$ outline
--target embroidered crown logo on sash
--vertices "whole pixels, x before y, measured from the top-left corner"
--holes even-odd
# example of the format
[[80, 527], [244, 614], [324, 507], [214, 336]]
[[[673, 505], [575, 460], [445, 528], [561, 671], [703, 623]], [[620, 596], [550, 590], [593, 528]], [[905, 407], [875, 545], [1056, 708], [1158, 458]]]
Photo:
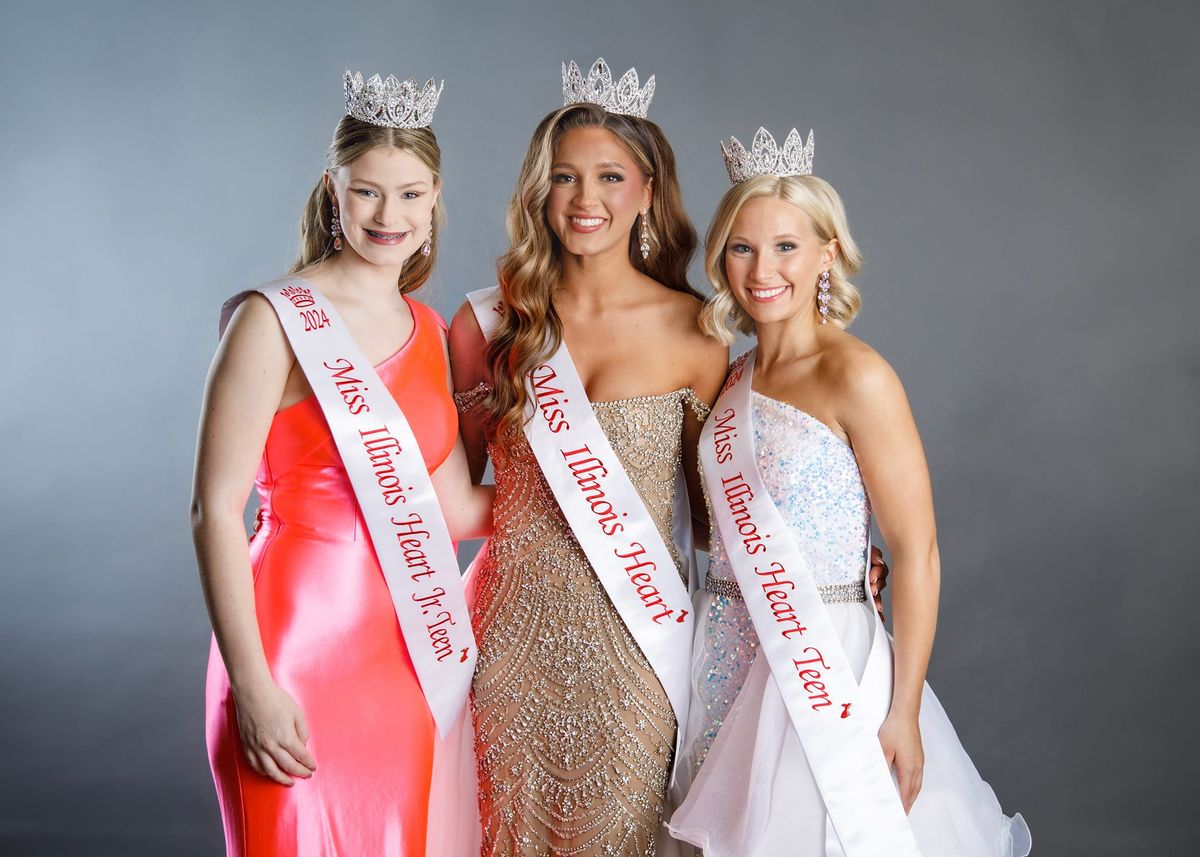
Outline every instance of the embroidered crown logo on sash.
[[304, 287], [294, 285], [285, 287], [280, 290], [280, 294], [291, 302], [293, 306], [299, 309], [303, 309], [313, 306], [315, 302], [311, 289]]

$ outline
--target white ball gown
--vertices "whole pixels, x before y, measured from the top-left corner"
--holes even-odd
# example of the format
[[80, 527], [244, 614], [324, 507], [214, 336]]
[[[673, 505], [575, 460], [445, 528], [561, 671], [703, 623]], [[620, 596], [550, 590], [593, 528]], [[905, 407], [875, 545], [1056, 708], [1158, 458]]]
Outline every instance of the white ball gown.
[[[822, 798], [765, 657], [756, 659], [758, 641], [715, 526], [707, 584], [698, 597], [692, 704], [680, 774], [689, 787], [685, 800], [668, 823], [673, 836], [703, 848], [705, 857], [772, 857], [825, 855], [827, 819]], [[807, 560], [849, 660], [861, 678], [876, 626], [871, 603], [861, 600], [871, 512], [855, 456], [848, 446], [817, 419], [787, 404], [752, 393], [752, 412], [758, 464], [763, 480]], [[1031, 836], [1022, 816], [1005, 817], [990, 786], [982, 780], [938, 700], [926, 684], [919, 719], [926, 759], [922, 789], [908, 817], [923, 857], [1025, 857], [1030, 851]]]

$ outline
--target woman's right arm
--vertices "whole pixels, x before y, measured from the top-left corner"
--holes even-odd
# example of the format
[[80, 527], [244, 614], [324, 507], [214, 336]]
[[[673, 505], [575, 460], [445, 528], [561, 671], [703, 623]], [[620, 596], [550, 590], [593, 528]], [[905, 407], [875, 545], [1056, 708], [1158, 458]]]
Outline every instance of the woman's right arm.
[[242, 515], [273, 418], [281, 400], [294, 359], [272, 307], [262, 295], [252, 294], [237, 308], [216, 351], [205, 388], [199, 431], [191, 508], [192, 528], [202, 587], [218, 646], [230, 677], [242, 742], [252, 769], [284, 785], [292, 785], [292, 776], [309, 777], [316, 763], [304, 745], [308, 737], [303, 715], [296, 703], [273, 680], [265, 656], [256, 617], [252, 576]]
[[[454, 393], [465, 393], [475, 389], [481, 383], [488, 381], [486, 358], [487, 344], [470, 303], [464, 302], [452, 319], [448, 335], [448, 341]], [[472, 481], [476, 484], [481, 483], [487, 460], [487, 437], [480, 406], [473, 406], [460, 412], [460, 431], [464, 445]]]

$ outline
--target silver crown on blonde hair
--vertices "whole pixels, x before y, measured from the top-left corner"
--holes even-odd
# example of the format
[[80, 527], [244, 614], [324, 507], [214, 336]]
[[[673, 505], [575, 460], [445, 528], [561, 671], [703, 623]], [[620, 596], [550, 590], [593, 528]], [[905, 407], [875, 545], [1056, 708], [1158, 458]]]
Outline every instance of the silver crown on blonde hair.
[[428, 127], [438, 103], [444, 82], [435, 83], [431, 78], [421, 88], [414, 79], [399, 80], [391, 74], [384, 80], [377, 73], [365, 81], [361, 73], [347, 70], [344, 76], [344, 87], [346, 103], [346, 113], [354, 118], [377, 126], [408, 129]]
[[585, 79], [575, 61], [562, 64], [562, 73], [564, 106], [579, 103], [595, 104], [612, 113], [646, 118], [655, 88], [655, 78], [652, 74], [641, 89], [636, 68], [630, 68], [615, 84], [610, 68], [602, 57], [596, 60]]
[[731, 182], [737, 184], [759, 175], [773, 175], [778, 177], [800, 175], [811, 175], [813, 167], [814, 137], [811, 128], [805, 142], [796, 128], [791, 129], [781, 149], [767, 129], [760, 127], [755, 135], [749, 153], [735, 137], [731, 137], [728, 147], [722, 142], [721, 149]]

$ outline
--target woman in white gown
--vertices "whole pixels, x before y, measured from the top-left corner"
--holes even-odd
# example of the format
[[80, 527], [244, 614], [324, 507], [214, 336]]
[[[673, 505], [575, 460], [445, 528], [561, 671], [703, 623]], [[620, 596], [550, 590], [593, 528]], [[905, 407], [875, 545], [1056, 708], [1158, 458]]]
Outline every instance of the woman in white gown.
[[[707, 238], [706, 267], [716, 292], [703, 314], [708, 331], [731, 342], [730, 321], [759, 341], [743, 367], [735, 364], [729, 387], [745, 369], [750, 461], [780, 516], [776, 544], [790, 536], [821, 602], [856, 683], [861, 682], [873, 647], [884, 654], [870, 670], [880, 701], [877, 720], [868, 720], [867, 742], [877, 735], [886, 770], [872, 753], [866, 760], [882, 778], [904, 846], [868, 829], [883, 815], [868, 806], [839, 825], [832, 815], [830, 783], [859, 788], [840, 762], [853, 751], [842, 745], [812, 764], [797, 726], [821, 720], [805, 711], [791, 716], [776, 679], [788, 672], [773, 672], [731, 564], [729, 543], [721, 538], [719, 516], [734, 508], [708, 491], [714, 522], [707, 583], [698, 608], [693, 699], [683, 761], [691, 790], [669, 825], [674, 836], [702, 847], [707, 857], [763, 855], [917, 854], [927, 857], [1022, 857], [1030, 851], [1030, 833], [1019, 815], [1008, 818], [966, 754], [946, 714], [924, 681], [936, 620], [939, 568], [930, 482], [920, 440], [900, 381], [882, 356], [843, 329], [856, 315], [861, 299], [849, 279], [859, 268], [860, 256], [847, 227], [841, 200], [829, 184], [811, 174], [812, 135], [805, 144], [794, 131], [782, 149], [761, 129], [750, 153], [733, 140], [725, 155], [734, 186], [722, 200]], [[891, 647], [863, 591], [872, 509], [892, 553], [895, 641]], [[719, 400], [705, 432], [725, 412]], [[756, 626], [772, 634], [768, 618]]]

